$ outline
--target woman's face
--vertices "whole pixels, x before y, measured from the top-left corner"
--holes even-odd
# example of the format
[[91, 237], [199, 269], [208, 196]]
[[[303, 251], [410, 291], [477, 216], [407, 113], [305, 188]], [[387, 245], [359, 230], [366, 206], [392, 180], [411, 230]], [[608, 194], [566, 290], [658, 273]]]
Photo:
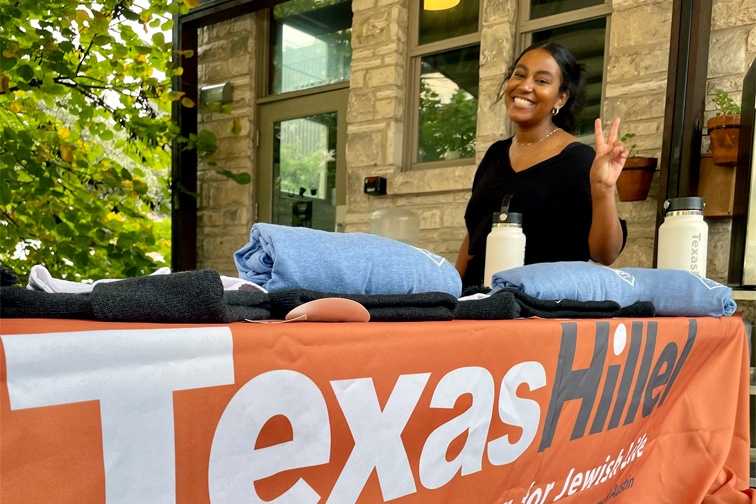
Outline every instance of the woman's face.
[[505, 104], [510, 119], [517, 124], [524, 125], [536, 125], [541, 123], [545, 120], [551, 120], [553, 107], [562, 107], [567, 100], [569, 94], [559, 91], [562, 80], [562, 75], [559, 65], [549, 52], [543, 49], [534, 49], [524, 54], [520, 59], [507, 83], [505, 90]]

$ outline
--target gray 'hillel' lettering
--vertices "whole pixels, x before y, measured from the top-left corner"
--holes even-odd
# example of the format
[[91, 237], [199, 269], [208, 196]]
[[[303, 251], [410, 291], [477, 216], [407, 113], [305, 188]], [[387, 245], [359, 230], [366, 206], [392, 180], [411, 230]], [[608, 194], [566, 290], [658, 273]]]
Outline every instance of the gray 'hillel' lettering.
[[[577, 325], [574, 321], [562, 323], [562, 334], [556, 375], [538, 451], [543, 451], [551, 446], [564, 405], [569, 401], [580, 400], [580, 407], [570, 439], [582, 438], [585, 434], [589, 418], [596, 404], [594, 419], [590, 429], [590, 435], [613, 429], [619, 425], [624, 412], [624, 425], [634, 422], [639, 407], [644, 418], [651, 414], [654, 408], [663, 404], [689, 354], [696, 339], [697, 323], [691, 318], [686, 343], [681, 353], [678, 343], [669, 341], [655, 359], [658, 325], [656, 321], [633, 321], [630, 342], [624, 366], [617, 364], [611, 365], [604, 369], [609, 342], [610, 323], [606, 322], [597, 322], [596, 327], [592, 360], [588, 368], [574, 369], [577, 340]], [[646, 340], [641, 356], [640, 351], [644, 327], [646, 331]], [[599, 386], [605, 375], [604, 388], [599, 398]], [[629, 398], [631, 403], [624, 410]], [[633, 380], [635, 385], [631, 395]]]

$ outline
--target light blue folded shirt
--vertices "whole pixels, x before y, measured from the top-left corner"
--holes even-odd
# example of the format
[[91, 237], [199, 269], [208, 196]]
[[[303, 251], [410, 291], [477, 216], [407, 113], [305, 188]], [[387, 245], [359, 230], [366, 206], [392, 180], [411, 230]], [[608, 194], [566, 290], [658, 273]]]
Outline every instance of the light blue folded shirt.
[[492, 289], [496, 291], [505, 288], [514, 288], [539, 299], [551, 300], [566, 299], [581, 301], [616, 301], [622, 308], [639, 301], [653, 302], [658, 316], [731, 316], [738, 307], [732, 297], [732, 289], [715, 281], [682, 270], [642, 268], [627, 268], [615, 269], [587, 262], [556, 262], [532, 264], [499, 272], [493, 276]]
[[460, 276], [454, 266], [443, 257], [398, 241], [366, 233], [336, 233], [307, 228], [258, 223], [251, 228], [250, 242], [234, 254], [234, 260], [240, 277], [263, 287], [269, 291], [296, 288], [343, 294], [408, 294], [426, 292], [444, 292], [459, 298], [462, 287]]

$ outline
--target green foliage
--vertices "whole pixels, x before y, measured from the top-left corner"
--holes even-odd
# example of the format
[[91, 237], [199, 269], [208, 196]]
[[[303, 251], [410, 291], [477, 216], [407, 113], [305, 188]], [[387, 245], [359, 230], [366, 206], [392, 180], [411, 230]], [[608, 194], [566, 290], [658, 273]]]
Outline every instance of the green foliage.
[[637, 156], [637, 144], [633, 143], [628, 147], [627, 142], [631, 141], [637, 135], [631, 132], [623, 135], [619, 140], [628, 148], [629, 152], [628, 157], [633, 157]]
[[100, 0], [96, 3], [76, 0], [46, 0], [27, 2], [0, 0], [0, 240], [0, 260], [25, 277], [33, 264], [43, 264], [56, 276], [75, 280], [145, 275], [165, 264], [170, 258], [169, 182], [166, 177], [171, 163], [171, 146], [174, 139], [206, 156], [215, 150], [215, 136], [206, 132], [184, 140], [169, 115], [174, 101], [191, 108], [195, 103], [169, 87], [172, 76], [182, 74], [182, 68], [172, 66], [172, 44], [164, 38], [173, 26], [172, 16], [199, 5], [195, 0]]
[[728, 94], [725, 90], [717, 89], [713, 100], [718, 109], [716, 115], [731, 115], [740, 114], [741, 108]]
[[477, 101], [468, 93], [462, 89], [456, 89], [451, 95], [448, 101], [442, 100], [439, 94], [432, 90], [427, 84], [423, 83], [421, 87], [420, 101], [419, 144], [419, 154], [418, 161], [425, 162], [456, 158], [467, 158], [474, 157], [475, 141], [477, 118]]

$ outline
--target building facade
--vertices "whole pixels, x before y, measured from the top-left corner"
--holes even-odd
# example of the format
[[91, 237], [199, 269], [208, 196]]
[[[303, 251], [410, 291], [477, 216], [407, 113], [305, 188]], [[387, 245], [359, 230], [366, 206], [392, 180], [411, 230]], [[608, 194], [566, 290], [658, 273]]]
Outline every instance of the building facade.
[[[321, 173], [336, 179], [330, 194], [319, 184], [311, 207], [332, 198], [337, 230], [370, 232], [370, 216], [379, 209], [400, 208], [416, 212], [421, 222], [418, 245], [454, 261], [465, 233], [464, 213], [476, 167], [489, 145], [510, 132], [503, 106], [495, 100], [504, 73], [523, 46], [549, 26], [533, 15], [538, 3], [513, 0], [479, 0], [476, 32], [432, 40], [427, 51], [417, 40], [423, 37], [422, 3], [411, 0], [352, 0], [349, 80], [322, 85], [322, 101], [339, 92], [345, 97], [344, 150], [340, 175], [335, 176], [325, 160]], [[197, 268], [214, 268], [225, 274], [236, 275], [232, 254], [247, 242], [250, 227], [272, 203], [261, 194], [260, 165], [266, 162], [264, 116], [277, 100], [271, 91], [276, 62], [271, 63], [275, 37], [270, 35], [272, 10], [262, 8], [198, 30], [198, 78], [200, 87], [227, 82], [234, 86], [230, 115], [203, 107], [199, 109], [198, 128], [213, 131], [219, 140], [214, 166], [198, 163]], [[599, 19], [606, 30], [600, 34], [603, 51], [596, 109], [606, 121], [616, 116], [623, 118], [622, 132], [633, 132], [637, 153], [660, 158], [662, 148], [673, 0], [617, 0], [588, 7], [583, 17], [569, 12], [560, 18], [544, 14], [543, 19], [567, 25]], [[457, 160], [448, 151], [444, 158], [427, 163], [418, 162], [418, 113], [418, 75], [422, 82], [426, 57], [472, 46], [479, 51], [477, 82], [468, 87], [478, 100], [473, 155]], [[726, 90], [739, 103], [743, 77], [756, 56], [756, 3], [748, 0], [713, 0], [706, 91], [705, 116], [715, 115], [712, 98], [716, 89]], [[617, 203], [620, 215], [628, 221], [628, 244], [613, 266], [652, 267], [659, 189], [658, 172], [647, 200]], [[709, 247], [707, 277], [726, 282], [730, 242], [730, 221], [726, 218], [710, 218], [709, 223]], [[386, 195], [366, 195], [363, 185], [367, 177], [385, 177], [387, 184]], [[252, 183], [243, 186], [217, 173], [218, 167], [251, 175]], [[295, 88], [287, 91], [292, 98], [307, 97], [307, 91]], [[297, 68], [308, 68], [308, 59], [300, 54], [296, 60]], [[753, 304], [746, 301], [742, 304], [753, 320]], [[297, 84], [302, 78], [289, 75], [286, 80]], [[275, 130], [273, 141], [279, 141], [283, 132]]]

